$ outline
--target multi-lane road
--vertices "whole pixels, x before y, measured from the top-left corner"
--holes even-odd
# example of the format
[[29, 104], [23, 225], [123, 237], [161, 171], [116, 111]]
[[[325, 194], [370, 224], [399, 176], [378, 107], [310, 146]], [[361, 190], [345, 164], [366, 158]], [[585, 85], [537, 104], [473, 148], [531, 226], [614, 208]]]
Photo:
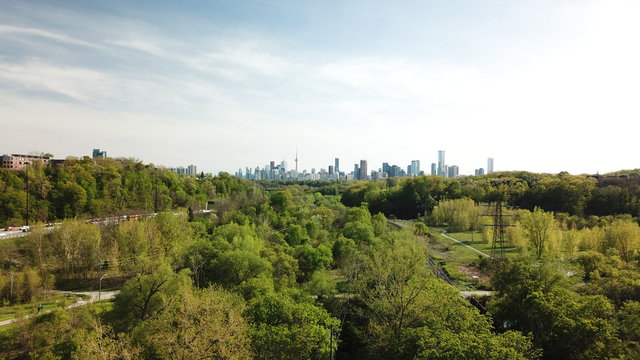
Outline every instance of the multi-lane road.
[[[133, 220], [137, 220], [150, 217], [155, 217], [158, 213], [147, 213], [145, 214], [135, 214], [101, 218], [97, 218], [86, 220], [86, 222], [101, 226], [112, 224], [116, 224], [123, 221]], [[12, 230], [6, 230], [6, 228], [0, 228], [0, 240], [20, 237], [28, 235], [30, 231], [24, 231], [19, 228], [21, 227], [16, 227]], [[43, 227], [49, 231], [61, 225], [61, 223], [50, 223], [45, 225], [38, 225], [39, 227]], [[213, 210], [197, 210], [193, 213], [200, 214], [205, 214], [213, 212]], [[181, 215], [177, 211], [174, 215]]]

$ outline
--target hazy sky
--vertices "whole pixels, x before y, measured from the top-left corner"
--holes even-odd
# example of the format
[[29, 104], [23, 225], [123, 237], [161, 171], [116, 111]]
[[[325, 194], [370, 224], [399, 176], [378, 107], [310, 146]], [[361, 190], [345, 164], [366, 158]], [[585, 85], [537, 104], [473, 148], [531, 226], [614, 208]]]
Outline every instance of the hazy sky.
[[107, 151], [110, 156], [132, 157], [167, 166], [195, 164], [206, 172], [229, 171], [286, 160], [292, 168], [297, 147], [301, 168], [325, 168], [340, 156], [342, 170], [351, 170], [360, 159], [368, 159], [370, 169], [377, 169], [385, 161], [405, 167], [412, 159], [419, 159], [425, 172], [437, 158], [437, 150], [445, 149], [447, 163], [459, 165], [463, 175], [486, 165], [486, 157], [495, 157], [495, 170], [525, 170], [547, 172], [593, 173], [640, 167], [640, 1], [593, 1], [393, 1], [385, 0], [259, 1], [19, 1], [0, 1], [0, 153], [52, 152], [56, 157], [89, 155], [94, 146]]

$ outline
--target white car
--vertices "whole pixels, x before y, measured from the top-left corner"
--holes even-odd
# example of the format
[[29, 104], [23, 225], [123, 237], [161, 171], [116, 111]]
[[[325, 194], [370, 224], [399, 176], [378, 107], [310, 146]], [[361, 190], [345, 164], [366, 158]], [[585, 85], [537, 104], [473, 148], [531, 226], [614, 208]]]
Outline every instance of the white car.
[[30, 226], [24, 225], [26, 226], [22, 226], [19, 228], [22, 232], [26, 232], [30, 231]]

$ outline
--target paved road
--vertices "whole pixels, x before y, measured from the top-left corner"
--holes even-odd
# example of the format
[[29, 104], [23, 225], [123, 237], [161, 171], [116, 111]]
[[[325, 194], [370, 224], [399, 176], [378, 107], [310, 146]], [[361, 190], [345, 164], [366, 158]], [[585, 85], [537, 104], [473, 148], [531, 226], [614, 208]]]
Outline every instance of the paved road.
[[442, 230], [441, 235], [472, 250], [485, 257], [492, 258], [492, 256], [467, 244], [456, 239], [448, 235], [446, 235], [446, 230]]
[[471, 297], [478, 297], [493, 296], [495, 292], [496, 291], [479, 290], [476, 290], [472, 291], [460, 291], [460, 295], [465, 299]]
[[[100, 301], [114, 298], [120, 291], [119, 290], [113, 291], [102, 291], [99, 295], [98, 291], [83, 292], [67, 291], [59, 291], [55, 290], [52, 292], [71, 294], [86, 295], [91, 297], [88, 300], [80, 299], [74, 303], [69, 305], [64, 308], [68, 309], [86, 305], [90, 303], [98, 301], [98, 296], [102, 300]], [[0, 326], [7, 325], [18, 320], [20, 320], [17, 318], [0, 321]], [[32, 314], [25, 317], [29, 318], [34, 316], [38, 314]]]

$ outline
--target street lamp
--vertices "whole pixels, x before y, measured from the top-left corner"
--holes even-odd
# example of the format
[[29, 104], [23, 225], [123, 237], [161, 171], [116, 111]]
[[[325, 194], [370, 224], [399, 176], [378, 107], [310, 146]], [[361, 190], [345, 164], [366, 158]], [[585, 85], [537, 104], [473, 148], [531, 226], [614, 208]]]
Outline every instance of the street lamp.
[[105, 278], [108, 274], [106, 273], [104, 274], [103, 274], [99, 280], [99, 287], [98, 302], [100, 302], [101, 298], [101, 283], [104, 277]]

